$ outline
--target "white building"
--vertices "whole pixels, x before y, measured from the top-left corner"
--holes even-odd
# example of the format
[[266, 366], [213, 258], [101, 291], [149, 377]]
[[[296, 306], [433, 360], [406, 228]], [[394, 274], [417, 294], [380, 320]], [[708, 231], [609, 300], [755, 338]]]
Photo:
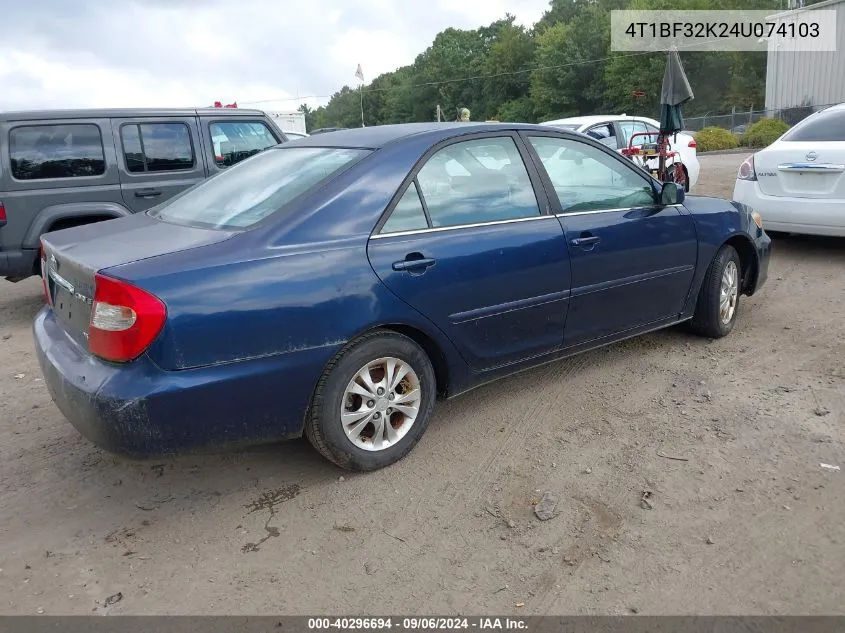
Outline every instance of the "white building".
[[[796, 10], [802, 12], [813, 12], [822, 9], [836, 11], [836, 29], [837, 43], [835, 52], [779, 52], [770, 45], [767, 60], [766, 92], [765, 105], [766, 109], [777, 110], [805, 105], [822, 106], [845, 102], [845, 0], [827, 0]], [[795, 14], [795, 10], [770, 16], [772, 20], [785, 19]], [[800, 0], [792, 0], [792, 6], [799, 6]]]

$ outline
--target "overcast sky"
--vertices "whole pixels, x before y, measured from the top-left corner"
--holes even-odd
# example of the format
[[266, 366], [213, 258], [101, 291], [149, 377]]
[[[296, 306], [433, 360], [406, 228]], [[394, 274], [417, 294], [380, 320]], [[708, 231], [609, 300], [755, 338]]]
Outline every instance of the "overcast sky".
[[[367, 82], [381, 73], [412, 62], [445, 27], [474, 28], [513, 13], [522, 24], [532, 25], [548, 7], [548, 0], [428, 0], [418, 3], [407, 0], [72, 0], [0, 0], [0, 22], [3, 33], [0, 54], [0, 110], [89, 107], [197, 106], [238, 100], [239, 106], [266, 100], [330, 95], [345, 84], [357, 85], [353, 73], [360, 62]], [[293, 110], [298, 104], [296, 100], [254, 104], [266, 110]], [[327, 98], [308, 98], [310, 105], [325, 104]]]

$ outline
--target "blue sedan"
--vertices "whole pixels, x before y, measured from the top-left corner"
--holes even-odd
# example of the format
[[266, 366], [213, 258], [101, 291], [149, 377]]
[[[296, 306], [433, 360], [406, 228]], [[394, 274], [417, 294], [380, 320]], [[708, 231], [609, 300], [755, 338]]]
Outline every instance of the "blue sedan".
[[346, 469], [373, 470], [395, 462], [410, 451], [430, 423], [438, 397], [450, 397], [522, 369], [685, 321], [700, 336], [725, 337], [735, 325], [740, 295], [751, 295], [765, 282], [771, 245], [758, 215], [740, 203], [687, 195], [675, 184], [659, 184], [625, 158], [580, 135], [537, 125], [462, 123], [397, 125], [344, 130], [297, 140], [266, 150], [143, 214], [49, 233], [42, 238], [42, 269], [47, 303], [33, 324], [36, 349], [45, 380], [59, 409], [84, 436], [110, 451], [141, 457], [233, 444], [261, 443], [305, 434], [322, 455]]

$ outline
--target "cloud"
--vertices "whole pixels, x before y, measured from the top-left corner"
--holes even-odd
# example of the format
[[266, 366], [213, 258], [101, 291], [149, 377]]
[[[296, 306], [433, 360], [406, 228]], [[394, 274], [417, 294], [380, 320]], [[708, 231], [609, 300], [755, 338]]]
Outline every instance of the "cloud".
[[217, 100], [247, 105], [257, 102], [264, 109], [294, 109], [302, 97], [312, 105], [326, 103], [326, 98], [345, 84], [354, 84], [355, 67], [360, 62], [368, 81], [379, 74], [413, 62], [440, 31], [448, 27], [473, 28], [499, 19], [509, 12], [527, 26], [538, 20], [549, 0], [434, 0], [420, 4], [386, 0], [167, 0], [40, 0], [36, 2], [0, 0], [0, 24], [5, 25], [0, 61], [0, 110], [85, 107], [204, 106]]

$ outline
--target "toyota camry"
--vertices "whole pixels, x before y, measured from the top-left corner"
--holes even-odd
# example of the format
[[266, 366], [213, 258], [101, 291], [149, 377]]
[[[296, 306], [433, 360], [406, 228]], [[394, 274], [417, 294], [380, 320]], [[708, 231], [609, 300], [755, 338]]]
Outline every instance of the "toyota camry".
[[735, 327], [741, 295], [752, 295], [766, 280], [770, 243], [758, 214], [738, 202], [687, 195], [678, 184], [660, 184], [623, 157], [587, 136], [548, 127], [518, 124], [432, 123], [350, 129], [296, 140], [266, 150], [146, 212], [124, 218], [48, 233], [42, 239], [42, 272], [46, 302], [32, 326], [44, 379], [58, 408], [85, 437], [113, 452], [142, 457], [226, 445], [268, 442], [304, 434], [322, 455], [344, 468], [369, 471], [393, 463], [411, 451], [431, 421], [436, 401], [529, 367], [682, 322], [704, 337], [724, 337]]

